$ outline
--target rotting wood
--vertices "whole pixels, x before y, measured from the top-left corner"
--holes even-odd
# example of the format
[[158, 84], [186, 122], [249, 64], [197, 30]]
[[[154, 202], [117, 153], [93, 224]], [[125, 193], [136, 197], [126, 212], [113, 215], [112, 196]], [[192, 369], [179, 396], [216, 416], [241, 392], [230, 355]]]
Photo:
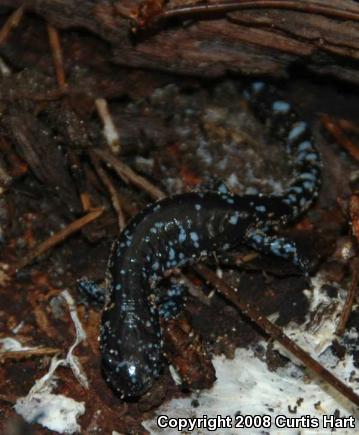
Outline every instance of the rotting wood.
[[[169, 21], [160, 29], [135, 40], [131, 34], [131, 18], [139, 2], [129, 1], [125, 5], [117, 3], [113, 4], [103, 0], [75, 3], [70, 0], [59, 0], [55, 2], [51, 0], [3, 0], [2, 5], [14, 8], [22, 7], [26, 2], [26, 8], [41, 15], [50, 23], [60, 28], [84, 28], [96, 34], [111, 44], [114, 55], [114, 61], [122, 65], [168, 71], [182, 74], [214, 77], [223, 75], [228, 71], [247, 74], [267, 74], [276, 77], [286, 76], [289, 68], [302, 63], [308, 69], [317, 73], [330, 75], [354, 83], [359, 83], [359, 76], [357, 66], [359, 55], [359, 23], [341, 16], [331, 17], [318, 14], [285, 9], [270, 9], [233, 11], [229, 14], [223, 13], [210, 17], [195, 16], [185, 23]], [[359, 7], [356, 2], [349, 0], [317, 0], [314, 4], [319, 4], [322, 8], [333, 9], [359, 16]], [[184, 3], [170, 2], [168, 8], [179, 7]], [[307, 7], [309, 2], [303, 2]]]

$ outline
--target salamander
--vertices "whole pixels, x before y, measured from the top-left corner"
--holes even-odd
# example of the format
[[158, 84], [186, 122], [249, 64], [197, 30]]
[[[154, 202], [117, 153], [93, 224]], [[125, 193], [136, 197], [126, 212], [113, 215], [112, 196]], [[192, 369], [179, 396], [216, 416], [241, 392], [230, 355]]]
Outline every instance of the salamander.
[[[109, 262], [110, 287], [103, 312], [100, 333], [100, 345], [104, 378], [119, 396], [126, 399], [137, 398], [146, 392], [160, 374], [163, 366], [162, 337], [158, 315], [170, 314], [171, 304], [159, 306], [157, 285], [166, 271], [173, 268], [180, 268], [203, 258], [235, 250], [240, 244], [245, 244], [260, 252], [272, 254], [289, 260], [303, 271], [307, 271], [306, 259], [301, 256], [296, 245], [293, 241], [275, 235], [275, 229], [292, 221], [309, 208], [318, 194], [321, 177], [321, 160], [308, 124], [300, 119], [289, 103], [279, 98], [274, 88], [263, 82], [254, 82], [244, 90], [243, 96], [273, 137], [282, 143], [288, 153], [293, 173], [292, 180], [287, 188], [279, 195], [236, 195], [231, 193], [222, 185], [193, 192], [174, 195], [149, 205], [133, 218], [114, 243]], [[178, 303], [179, 291], [175, 286], [168, 291], [168, 299], [175, 307]]]

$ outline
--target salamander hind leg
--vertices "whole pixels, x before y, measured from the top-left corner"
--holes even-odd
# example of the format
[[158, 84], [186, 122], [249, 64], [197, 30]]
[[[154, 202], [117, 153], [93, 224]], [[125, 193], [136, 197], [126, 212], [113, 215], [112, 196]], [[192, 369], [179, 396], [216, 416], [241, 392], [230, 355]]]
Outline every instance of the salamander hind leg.
[[177, 282], [173, 282], [170, 286], [165, 293], [158, 297], [157, 306], [158, 304], [158, 311], [160, 316], [167, 320], [176, 317], [180, 312], [184, 303], [185, 295], [187, 288], [186, 286], [182, 284]]
[[289, 239], [282, 237], [266, 235], [266, 229], [250, 229], [245, 236], [245, 243], [257, 251], [267, 254], [271, 254], [285, 259], [290, 261], [303, 272], [307, 279], [309, 275], [309, 263], [308, 259], [301, 255], [295, 242]]

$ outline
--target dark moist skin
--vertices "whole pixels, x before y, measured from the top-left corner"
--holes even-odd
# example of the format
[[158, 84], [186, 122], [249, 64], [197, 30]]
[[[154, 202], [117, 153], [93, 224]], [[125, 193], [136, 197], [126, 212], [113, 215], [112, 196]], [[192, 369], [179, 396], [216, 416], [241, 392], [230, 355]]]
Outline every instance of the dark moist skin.
[[[270, 133], [287, 148], [293, 170], [293, 178], [288, 188], [280, 195], [250, 195], [238, 196], [230, 193], [222, 186], [217, 189], [175, 195], [150, 205], [133, 219], [115, 242], [110, 259], [109, 269], [111, 286], [103, 314], [100, 335], [100, 346], [105, 379], [121, 398], [131, 399], [139, 397], [147, 391], [160, 374], [163, 365], [162, 338], [159, 322], [159, 315], [170, 315], [170, 304], [159, 307], [157, 285], [166, 270], [187, 265], [202, 258], [234, 250], [243, 243], [261, 252], [273, 254], [291, 261], [306, 273], [305, 261], [300, 255], [294, 242], [272, 234], [273, 230], [292, 221], [309, 207], [317, 195], [320, 184], [320, 158], [307, 124], [299, 119], [289, 103], [278, 99], [273, 88], [262, 82], [256, 82], [244, 91], [244, 96], [261, 121], [265, 123]], [[168, 299], [179, 297], [175, 288], [170, 288]]]

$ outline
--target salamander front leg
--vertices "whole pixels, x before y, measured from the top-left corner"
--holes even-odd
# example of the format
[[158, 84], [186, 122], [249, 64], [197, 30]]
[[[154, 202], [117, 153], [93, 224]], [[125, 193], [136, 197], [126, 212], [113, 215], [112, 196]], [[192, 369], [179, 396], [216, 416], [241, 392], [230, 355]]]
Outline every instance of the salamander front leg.
[[266, 234], [266, 229], [252, 229], [246, 232], [244, 240], [246, 244], [258, 251], [266, 254], [270, 254], [289, 260], [306, 275], [307, 279], [309, 276], [309, 260], [301, 255], [295, 242], [284, 237], [270, 236]]
[[211, 176], [207, 181], [199, 185], [198, 190], [198, 191], [203, 192], [209, 192], [207, 191], [218, 192], [224, 194], [229, 194], [230, 192], [226, 184], [220, 178], [213, 176]]
[[91, 303], [95, 304], [101, 308], [105, 305], [107, 290], [106, 288], [99, 285], [94, 281], [90, 280], [86, 278], [82, 278], [77, 281], [77, 289], [80, 294], [85, 297], [85, 299]]
[[157, 302], [158, 306], [159, 315], [165, 319], [168, 319], [176, 317], [182, 309], [185, 297], [185, 293], [188, 288], [184, 285], [177, 282], [173, 282], [170, 287], [166, 290], [165, 294], [163, 294], [159, 297]]

